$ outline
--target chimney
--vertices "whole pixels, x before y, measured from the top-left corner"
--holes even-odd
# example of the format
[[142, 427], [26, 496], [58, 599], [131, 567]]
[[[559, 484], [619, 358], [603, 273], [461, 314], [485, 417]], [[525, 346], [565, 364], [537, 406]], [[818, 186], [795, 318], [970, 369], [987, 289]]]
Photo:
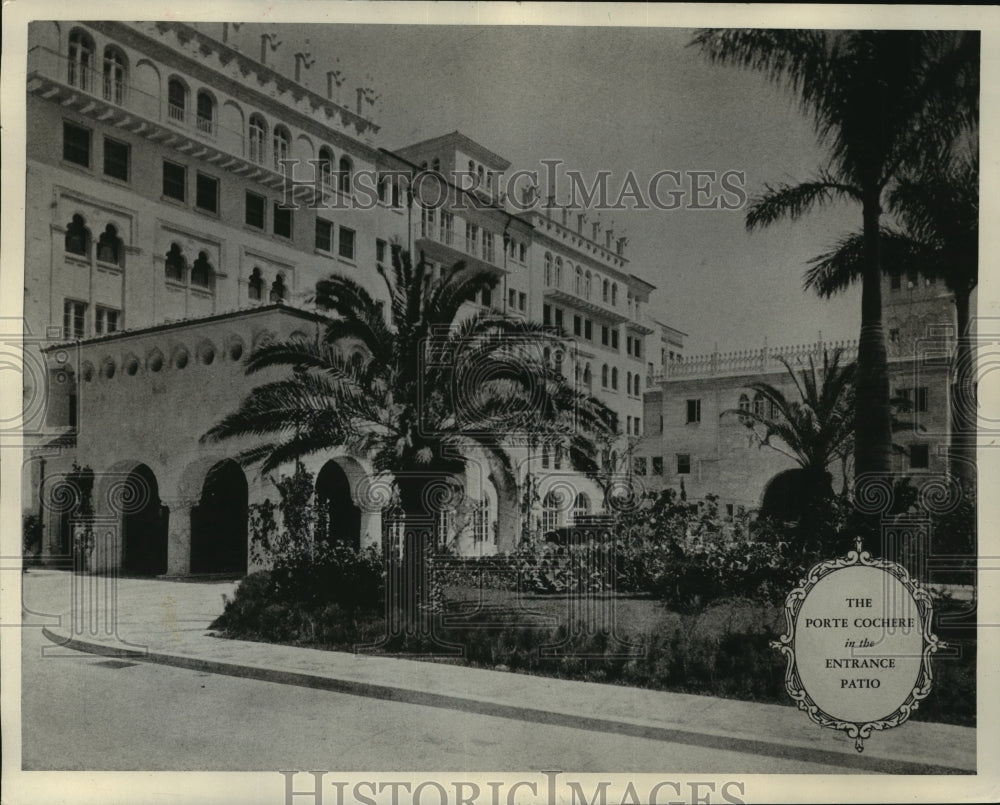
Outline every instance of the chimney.
[[315, 60], [308, 51], [294, 54], [295, 64], [295, 79], [296, 83], [302, 84], [304, 80], [304, 72], [309, 70], [313, 65]]
[[627, 243], [627, 237], [619, 237], [616, 242], [616, 251], [619, 256], [624, 256], [624, 250]]
[[555, 197], [552, 195], [548, 196], [545, 208], [546, 213], [546, 217], [550, 219], [552, 218], [552, 209], [555, 205]]
[[582, 236], [584, 233], [584, 225], [587, 219], [587, 214], [582, 212], [577, 214], [577, 224], [578, 234]]
[[267, 55], [268, 47], [274, 53], [281, 44], [281, 43], [276, 34], [267, 33], [261, 35], [260, 62], [265, 65], [267, 65]]
[[606, 249], [610, 250], [612, 249], [613, 233], [613, 229], [609, 229], [605, 231], [605, 245]]
[[600, 221], [595, 221], [592, 225], [592, 240], [599, 243], [599, 235], [601, 230], [601, 226]]
[[561, 207], [562, 217], [562, 226], [568, 226], [569, 214], [569, 207]]

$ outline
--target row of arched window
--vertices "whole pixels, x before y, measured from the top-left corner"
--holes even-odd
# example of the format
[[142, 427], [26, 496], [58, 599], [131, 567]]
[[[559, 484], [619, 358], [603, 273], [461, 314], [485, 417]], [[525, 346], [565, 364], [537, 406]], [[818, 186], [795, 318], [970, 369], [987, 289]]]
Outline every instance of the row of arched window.
[[70, 85], [88, 92], [96, 93], [98, 86], [98, 74], [101, 79], [101, 94], [104, 100], [117, 105], [124, 105], [127, 96], [128, 80], [128, 63], [125, 54], [117, 47], [110, 45], [104, 48], [102, 69], [99, 75], [95, 66], [96, 50], [93, 38], [84, 30], [77, 28], [72, 30], [69, 37], [67, 65], [67, 81]]
[[[183, 370], [191, 363], [192, 355], [186, 346], [177, 346], [173, 351], [168, 362], [167, 358], [159, 348], [154, 348], [148, 352], [144, 361], [134, 354], [127, 354], [122, 360], [120, 365], [112, 356], [106, 356], [100, 361], [97, 368], [89, 361], [84, 361], [81, 367], [81, 375], [84, 381], [89, 383], [97, 376], [110, 380], [118, 374], [119, 368], [128, 376], [135, 376], [142, 369], [157, 374], [167, 366], [174, 369]], [[203, 365], [213, 365], [220, 352], [212, 341], [204, 340], [199, 343], [194, 352], [197, 362]], [[222, 355], [234, 363], [240, 361], [244, 355], [245, 349], [242, 339], [236, 336], [229, 338]]]
[[[91, 233], [82, 214], [74, 214], [66, 229], [64, 241], [65, 253], [89, 258], [92, 240]], [[123, 262], [124, 252], [123, 243], [114, 224], [108, 224], [97, 240], [96, 259], [100, 262], [112, 265], [121, 266]]]
[[[248, 296], [251, 301], [263, 301], [265, 282], [260, 267], [254, 267], [248, 280]], [[271, 284], [267, 299], [271, 303], [283, 302], [287, 297], [288, 292], [283, 273], [279, 273]]]
[[[566, 492], [556, 489], [551, 489], [545, 496], [543, 500], [541, 524], [541, 528], [543, 535], [558, 528], [562, 523], [564, 513], [567, 507]], [[585, 493], [581, 492], [574, 497], [570, 512], [574, 520], [582, 516], [590, 515], [591, 510], [591, 503], [589, 498]]]
[[[574, 267], [570, 262], [566, 261], [566, 268], [574, 270], [574, 282], [573, 289], [575, 294], [590, 301], [596, 290], [593, 284], [600, 281], [601, 301], [612, 306], [618, 306], [618, 284], [607, 279], [601, 280], [589, 270], [578, 265]], [[544, 279], [546, 287], [562, 288], [564, 262], [561, 256], [553, 256], [551, 252], [546, 252], [544, 258]]]
[[167, 280], [184, 284], [188, 278], [191, 286], [207, 289], [211, 289], [213, 285], [215, 272], [206, 252], [201, 250], [189, 270], [188, 261], [179, 245], [175, 241], [170, 247], [165, 257], [165, 276]]

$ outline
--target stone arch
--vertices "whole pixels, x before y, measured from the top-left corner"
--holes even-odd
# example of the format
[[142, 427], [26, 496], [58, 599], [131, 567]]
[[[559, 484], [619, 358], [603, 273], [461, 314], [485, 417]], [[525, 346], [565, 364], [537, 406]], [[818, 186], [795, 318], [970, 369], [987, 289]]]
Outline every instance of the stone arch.
[[272, 331], [264, 329], [258, 331], [253, 334], [252, 349], [255, 350], [272, 343], [276, 340], [276, 334]]
[[123, 373], [127, 376], [132, 377], [139, 373], [142, 363], [138, 357], [133, 353], [128, 353], [124, 358], [122, 362], [122, 367]]
[[809, 479], [805, 470], [799, 466], [779, 472], [769, 480], [761, 494], [759, 513], [761, 517], [768, 517], [783, 521], [796, 521], [802, 516], [802, 502], [812, 497], [815, 490], [810, 489]]
[[197, 503], [191, 508], [190, 541], [190, 572], [195, 573], [246, 573], [248, 562], [247, 524], [248, 516], [248, 483], [242, 468], [233, 459], [224, 459], [213, 464], [205, 474]]
[[316, 474], [315, 483], [317, 510], [316, 536], [318, 541], [332, 543], [337, 542], [356, 549], [361, 547], [362, 512], [357, 503], [359, 487], [366, 475], [359, 463], [351, 457], [343, 456], [327, 460]]
[[316, 150], [310, 137], [304, 134], [299, 134], [294, 141], [292, 153], [292, 157], [298, 160], [304, 171], [308, 172], [309, 168], [306, 167], [307, 161], [315, 159]]
[[[121, 567], [123, 572], [139, 575], [152, 576], [166, 574], [168, 567], [167, 554], [169, 511], [160, 498], [160, 488], [156, 474], [148, 464], [134, 461], [127, 471], [115, 473], [112, 479], [120, 484], [121, 504], [119, 517], [121, 540]], [[105, 487], [106, 499], [110, 500], [112, 493], [110, 487]]]
[[131, 93], [130, 102], [134, 104], [138, 103], [142, 106], [141, 110], [150, 115], [158, 114], [158, 109], [152, 108], [152, 104], [158, 104], [161, 96], [161, 76], [159, 68], [154, 62], [146, 58], [140, 58], [135, 63], [132, 80], [134, 81], [136, 91]]

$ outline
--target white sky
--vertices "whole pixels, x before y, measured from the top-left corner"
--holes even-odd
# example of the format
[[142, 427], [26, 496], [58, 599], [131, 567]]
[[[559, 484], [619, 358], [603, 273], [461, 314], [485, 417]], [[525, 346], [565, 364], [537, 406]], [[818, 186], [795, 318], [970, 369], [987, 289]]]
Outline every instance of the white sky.
[[[513, 168], [541, 169], [541, 159], [560, 159], [589, 178], [599, 169], [611, 170], [614, 189], [630, 169], [644, 184], [659, 170], [745, 170], [751, 196], [767, 182], [806, 180], [824, 160], [809, 121], [787, 97], [756, 74], [711, 65], [689, 42], [691, 31], [667, 28], [494, 27], [303, 24], [261, 26], [245, 24], [229, 38], [250, 56], [260, 57], [260, 33], [276, 32], [282, 43], [268, 63], [293, 76], [294, 54], [307, 48], [316, 59], [304, 83], [324, 95], [326, 70], [339, 69], [346, 75], [341, 102], [354, 109], [356, 86], [372, 86], [381, 95], [373, 116], [382, 128], [379, 145], [395, 148], [457, 129], [513, 162]], [[856, 290], [828, 302], [801, 291], [804, 261], [826, 249], [841, 234], [860, 226], [860, 208], [846, 205], [816, 212], [805, 220], [750, 234], [745, 231], [743, 211], [624, 211], [602, 214], [601, 221], [629, 234], [628, 252], [633, 272], [658, 286], [649, 306], [653, 315], [689, 334], [688, 355], [711, 350], [716, 342], [722, 351], [756, 348], [767, 338], [772, 345], [815, 341], [820, 330], [826, 339], [857, 338], [860, 296]], [[201, 29], [221, 39], [222, 23], [204, 23]]]

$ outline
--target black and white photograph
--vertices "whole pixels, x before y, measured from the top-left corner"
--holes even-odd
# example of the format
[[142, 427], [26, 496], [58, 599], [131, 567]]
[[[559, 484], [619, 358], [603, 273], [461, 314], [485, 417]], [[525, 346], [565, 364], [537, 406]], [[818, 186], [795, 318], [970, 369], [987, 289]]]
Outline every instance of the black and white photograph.
[[998, 548], [995, 489], [1000, 328], [992, 264], [997, 174], [997, 9], [834, 6], [315, 2], [279, 3], [8, 7], [3, 46], [2, 488], [3, 801], [447, 805], [995, 801]]

